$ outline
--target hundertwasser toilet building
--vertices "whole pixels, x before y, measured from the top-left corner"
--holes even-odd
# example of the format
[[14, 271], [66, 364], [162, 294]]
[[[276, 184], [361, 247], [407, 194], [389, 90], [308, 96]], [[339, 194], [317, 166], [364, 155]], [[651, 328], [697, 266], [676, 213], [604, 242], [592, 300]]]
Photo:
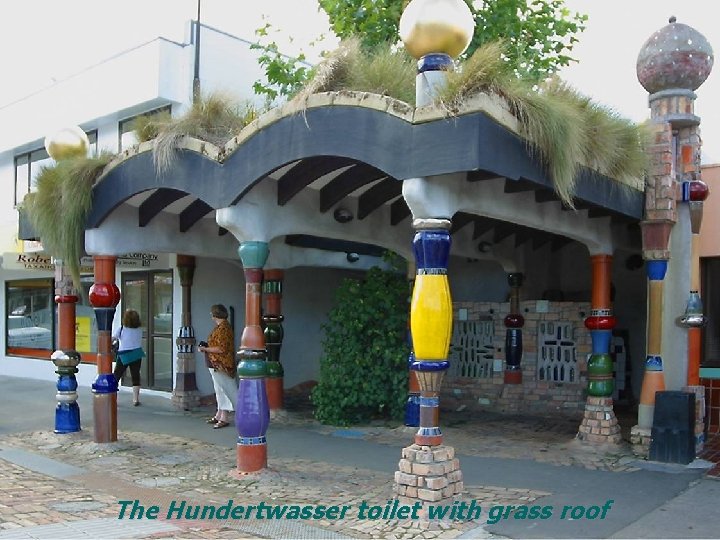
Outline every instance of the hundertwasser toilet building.
[[[578, 415], [578, 437], [590, 444], [620, 442], [614, 402], [640, 402], [632, 440], [647, 453], [652, 431], [656, 391], [675, 390], [697, 396], [697, 445], [703, 442], [700, 340], [705, 319], [702, 308], [698, 250], [703, 203], [709, 192], [701, 177], [699, 119], [693, 112], [694, 94], [711, 71], [713, 51], [699, 32], [674, 20], [650, 37], [638, 56], [638, 79], [649, 94], [650, 113], [647, 175], [618, 179], [580, 163], [570, 206], [561, 200], [546, 166], [524, 139], [520, 121], [499, 97], [481, 93], [450, 113], [432, 100], [463, 44], [426, 39], [422, 9], [416, 5], [403, 38], [419, 64], [415, 107], [382, 95], [350, 91], [318, 93], [267, 111], [222, 146], [190, 137], [181, 138], [170, 166], [160, 171], [154, 160], [154, 141], [122, 147], [95, 183], [85, 233], [84, 278], [91, 306], [85, 306], [60, 268], [53, 284], [52, 263], [45, 254], [7, 251], [2, 257], [7, 328], [0, 372], [56, 378], [49, 354], [70, 345], [81, 353], [78, 379], [94, 385], [94, 422], [97, 443], [116, 439], [116, 391], [110, 369], [111, 312], [138, 308], [144, 320], [148, 358], [144, 375], [149, 386], [170, 393], [179, 407], [193, 407], [212, 392], [212, 383], [195, 343], [210, 332], [209, 306], [222, 302], [231, 309], [239, 357], [238, 470], [255, 471], [266, 465], [266, 430], [271, 410], [282, 409], [282, 390], [317, 378], [322, 324], [339, 282], [382, 262], [382, 253], [389, 249], [409, 261], [414, 282], [410, 319], [413, 348], [410, 376], [419, 409], [419, 431], [403, 454], [395, 484], [398, 495], [432, 501], [447, 499], [462, 491], [462, 475], [452, 449], [443, 442], [438, 406]], [[168, 95], [144, 99], [138, 113], [169, 107], [173, 114], [190, 98]], [[12, 157], [16, 175], [29, 172], [36, 160], [28, 142]], [[439, 25], [471, 38], [461, 6]], [[78, 331], [63, 337], [63, 317], [70, 313]], [[22, 341], [18, 330], [33, 329], [41, 342]], [[91, 128], [93, 118], [77, 115], [76, 124]], [[52, 288], [59, 313], [47, 302]], [[113, 132], [123, 141], [123, 124]], [[106, 136], [98, 130], [90, 142]]]

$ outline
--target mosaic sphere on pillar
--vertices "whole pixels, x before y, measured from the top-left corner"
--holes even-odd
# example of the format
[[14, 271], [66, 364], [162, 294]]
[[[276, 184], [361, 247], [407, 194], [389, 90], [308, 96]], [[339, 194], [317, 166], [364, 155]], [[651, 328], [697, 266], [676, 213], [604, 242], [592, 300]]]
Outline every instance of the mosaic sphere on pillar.
[[98, 308], [113, 308], [117, 306], [120, 300], [121, 294], [119, 289], [115, 283], [94, 283], [91, 287], [89, 293], [89, 298], [92, 306]]
[[694, 28], [676, 21], [675, 17], [671, 17], [669, 24], [654, 33], [645, 43], [639, 53], [636, 66], [638, 80], [647, 91], [652, 94], [665, 90], [678, 89], [695, 90], [700, 87], [710, 74], [714, 62], [713, 50], [706, 38]]
[[61, 160], [86, 156], [90, 145], [89, 140], [85, 132], [79, 126], [70, 126], [62, 129], [45, 138], [44, 145], [47, 152], [50, 157], [57, 161]]
[[474, 17], [466, 3], [462, 0], [412, 0], [404, 10], [399, 23], [399, 34], [409, 54], [418, 59], [428, 54], [435, 53], [444, 53], [452, 57], [457, 57], [465, 51], [472, 40], [475, 23]]

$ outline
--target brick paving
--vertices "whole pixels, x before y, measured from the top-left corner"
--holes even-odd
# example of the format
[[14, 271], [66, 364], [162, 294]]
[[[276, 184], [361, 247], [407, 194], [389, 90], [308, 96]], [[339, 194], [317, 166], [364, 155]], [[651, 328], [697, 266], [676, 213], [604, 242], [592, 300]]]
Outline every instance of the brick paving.
[[715, 464], [706, 474], [716, 478], [720, 478], [720, 434], [716, 433], [708, 434], [704, 447], [704, 448], [699, 457]]
[[[8, 529], [104, 517], [117, 518], [119, 510], [118, 500], [140, 500], [143, 506], [157, 505], [166, 510], [172, 500], [186, 500], [190, 504], [219, 506], [232, 499], [235, 504], [256, 504], [262, 500], [269, 504], [306, 505], [310, 504], [351, 505], [356, 510], [363, 500], [379, 505], [394, 497], [387, 473], [306, 460], [273, 459], [271, 468], [257, 474], [238, 477], [232, 474], [235, 465], [233, 452], [224, 447], [172, 436], [122, 432], [117, 443], [95, 444], [89, 430], [64, 436], [42, 431], [2, 437], [0, 441], [6, 446], [36, 453], [83, 469], [84, 473], [60, 480], [28, 470], [13, 464], [0, 468], [0, 483], [3, 487], [4, 502], [0, 509], [0, 528]], [[476, 526], [473, 522], [427, 524], [416, 521], [380, 520], [358, 520], [356, 512], [341, 521], [317, 520], [305, 522], [313, 527], [347, 537], [368, 538], [453, 538]], [[181, 537], [203, 538], [258, 537], [252, 533], [259, 525], [252, 520], [216, 522], [173, 520], [172, 524], [182, 528]], [[493, 486], [467, 486], [463, 497], [494, 504], [527, 504], [549, 493], [521, 489], [511, 489]], [[100, 508], [67, 513], [53, 510], [53, 506], [69, 501], [96, 502]], [[176, 532], [152, 534], [153, 538], [176, 537]]]
[[[394, 497], [392, 477], [389, 473], [304, 459], [272, 459], [269, 469], [255, 475], [236, 476], [234, 449], [175, 436], [120, 431], [117, 443], [97, 444], [92, 441], [92, 430], [61, 436], [47, 430], [0, 436], [0, 446], [24, 451], [79, 468], [82, 472], [62, 479], [46, 475], [0, 458], [0, 538], [33, 538], [64, 537], [31, 534], [34, 527], [72, 522], [78, 527], [95, 520], [117, 520], [120, 500], [139, 500], [143, 506], [158, 505], [162, 514], [173, 500], [186, 500], [188, 505], [223, 505], [232, 499], [234, 505], [280, 504], [291, 505], [352, 505], [353, 511], [343, 520], [203, 520], [167, 520], [174, 529], [127, 532], [122, 538], [396, 538], [455, 538], [467, 532], [478, 538], [480, 521], [427, 522], [390, 520], [359, 520], [356, 511], [362, 501], [381, 505]], [[585, 444], [573, 439], [580, 421], [572, 418], [484, 415], [481, 422], [474, 415], [453, 415], [451, 425], [443, 428], [446, 443], [454, 446], [458, 454], [533, 460], [551, 464], [619, 472], [632, 471], [633, 455], [627, 443], [602, 447]], [[463, 500], [476, 499], [482, 505], [528, 505], [552, 493], [487, 485], [464, 485]], [[376, 425], [354, 429], [354, 434], [375, 442], [411, 444], [415, 428]], [[317, 424], [302, 413], [288, 413], [280, 421], [329, 434], [339, 429]]]

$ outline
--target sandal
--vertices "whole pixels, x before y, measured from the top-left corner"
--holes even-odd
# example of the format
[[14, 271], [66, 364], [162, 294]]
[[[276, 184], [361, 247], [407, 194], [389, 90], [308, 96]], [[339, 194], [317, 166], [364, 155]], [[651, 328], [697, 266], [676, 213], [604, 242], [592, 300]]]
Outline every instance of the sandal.
[[230, 425], [229, 422], [223, 421], [218, 421], [213, 427], [213, 429], [218, 429], [226, 427]]
[[215, 424], [220, 421], [215, 417], [214, 416], [209, 418], [206, 421], [207, 424]]

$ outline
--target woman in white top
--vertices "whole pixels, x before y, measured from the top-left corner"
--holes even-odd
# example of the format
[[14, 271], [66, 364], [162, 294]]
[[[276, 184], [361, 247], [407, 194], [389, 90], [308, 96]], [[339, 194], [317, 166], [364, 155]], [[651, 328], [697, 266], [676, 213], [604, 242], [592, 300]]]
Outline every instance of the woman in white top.
[[116, 379], [119, 383], [128, 366], [129, 366], [132, 380], [133, 394], [133, 405], [136, 406], [140, 405], [139, 397], [140, 385], [140, 372], [141, 362], [145, 354], [142, 348], [142, 331], [140, 319], [138, 312], [134, 310], [128, 309], [123, 315], [121, 327], [112, 335], [113, 339], [117, 339], [119, 342], [116, 365], [113, 373]]

